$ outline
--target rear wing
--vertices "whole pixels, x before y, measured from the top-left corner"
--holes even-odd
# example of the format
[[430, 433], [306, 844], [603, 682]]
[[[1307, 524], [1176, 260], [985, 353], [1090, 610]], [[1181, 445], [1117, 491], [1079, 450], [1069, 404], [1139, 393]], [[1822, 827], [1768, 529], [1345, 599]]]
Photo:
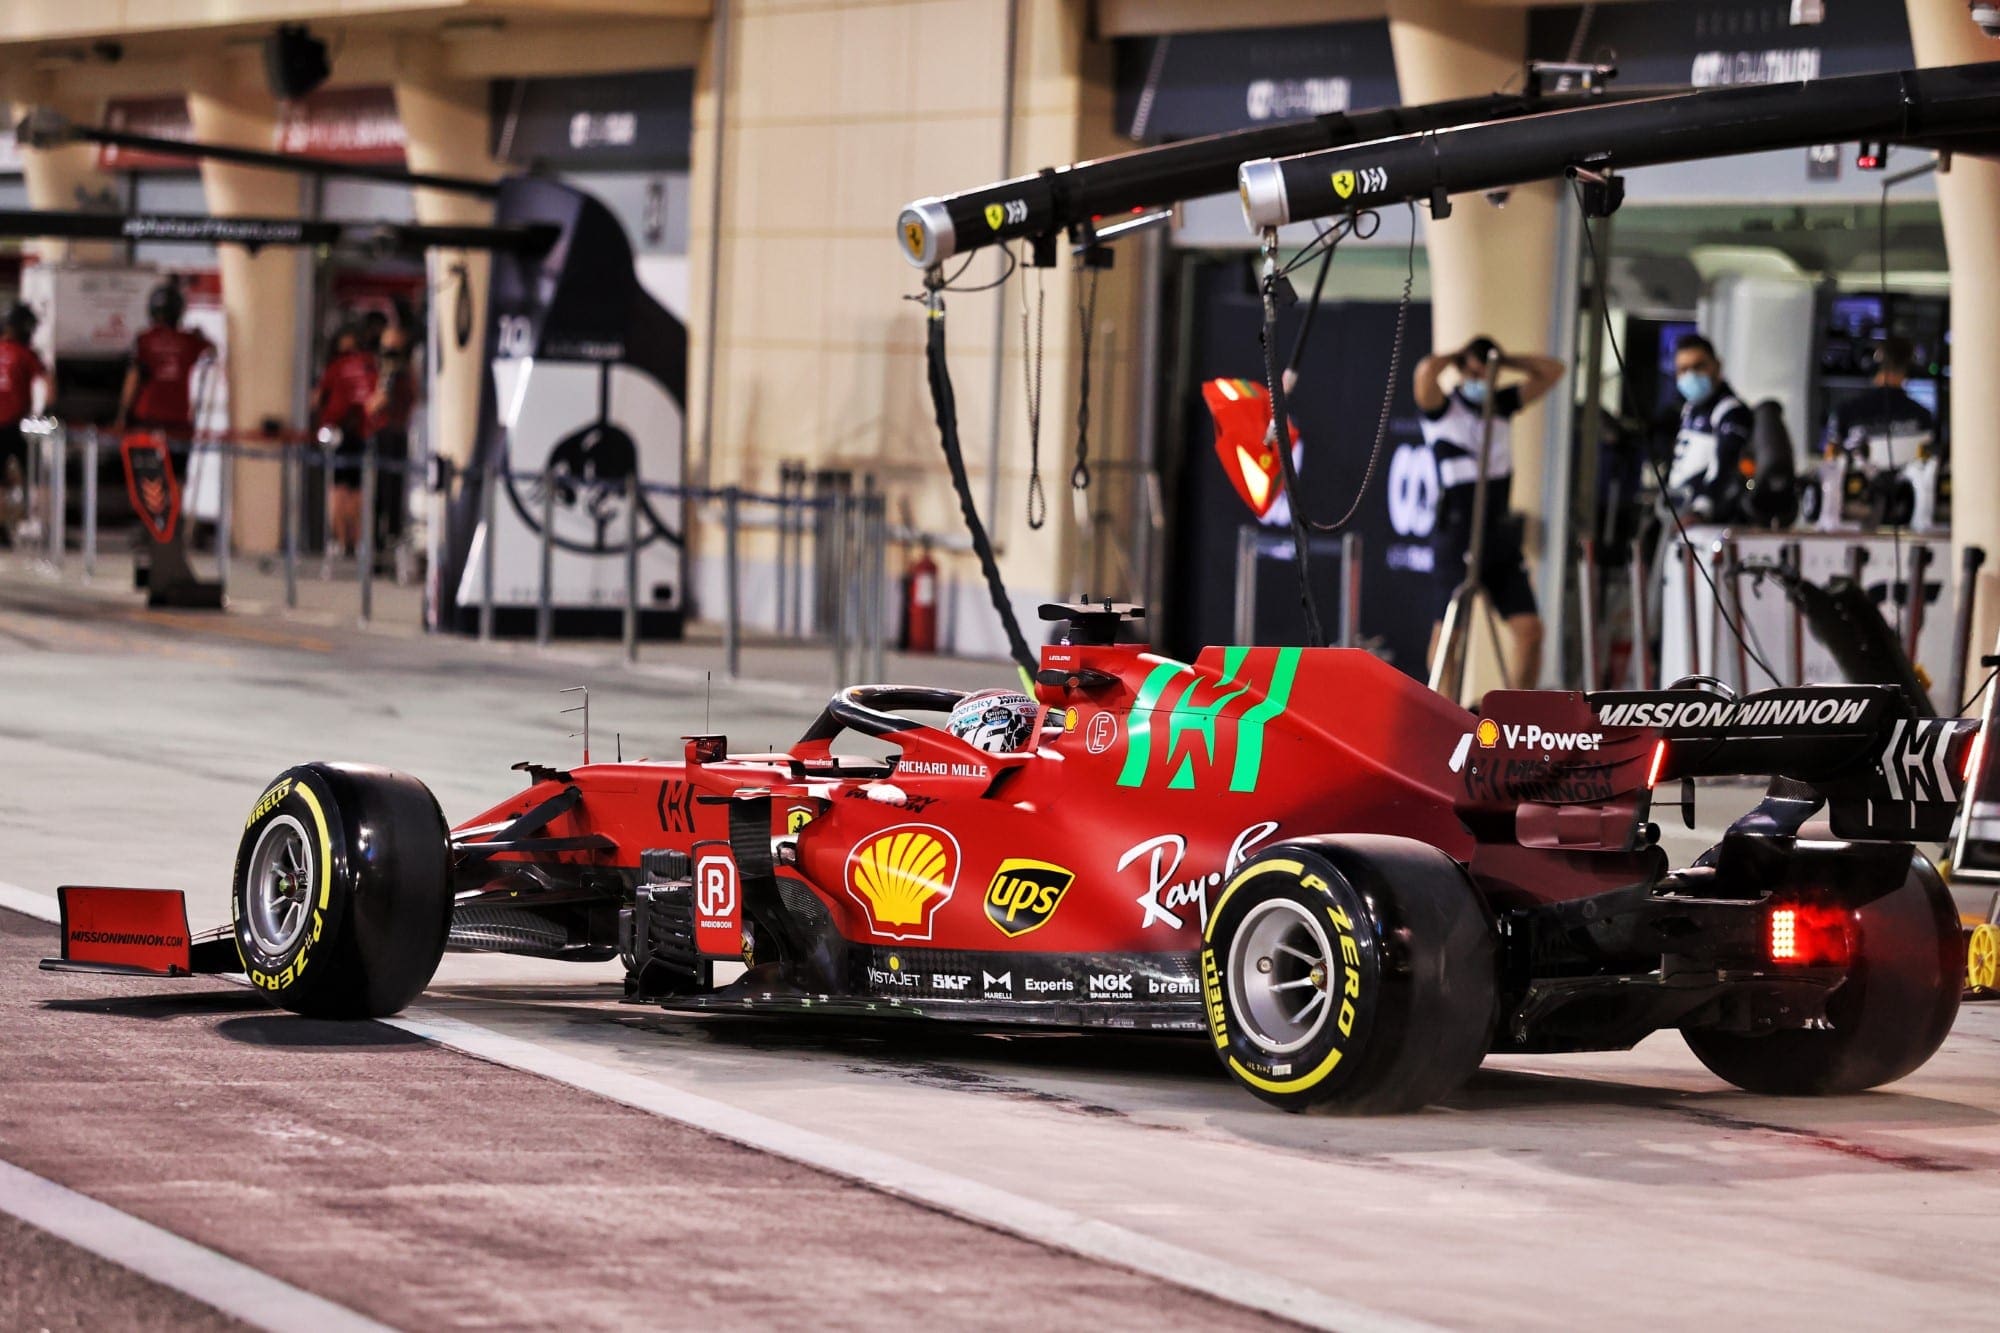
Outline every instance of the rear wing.
[[[1453, 772], [1465, 771], [1462, 812], [1475, 816], [1512, 807], [1524, 841], [1543, 841], [1538, 831], [1557, 824], [1585, 828], [1582, 810], [1547, 812], [1542, 807], [1592, 807], [1604, 833], [1628, 826], [1635, 834], [1660, 784], [1682, 778], [1746, 775], [1788, 779], [1808, 787], [1824, 802], [1835, 837], [1856, 840], [1943, 841], [1951, 833], [1982, 724], [1972, 719], [1919, 717], [1902, 692], [1885, 685], [1817, 685], [1779, 688], [1737, 696], [1701, 689], [1596, 692], [1496, 691], [1484, 697], [1481, 721], [1454, 757]], [[1581, 845], [1565, 837], [1554, 845]]]

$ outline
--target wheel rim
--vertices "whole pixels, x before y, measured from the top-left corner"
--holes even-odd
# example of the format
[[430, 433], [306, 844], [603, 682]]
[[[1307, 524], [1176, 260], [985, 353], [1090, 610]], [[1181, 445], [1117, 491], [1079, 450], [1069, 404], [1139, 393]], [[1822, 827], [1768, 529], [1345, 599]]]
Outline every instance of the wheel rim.
[[259, 837], [251, 856], [247, 885], [247, 924], [255, 945], [267, 956], [283, 956], [300, 940], [310, 919], [312, 887], [316, 881], [312, 847], [300, 822], [292, 816], [281, 814], [271, 820]]
[[1315, 913], [1304, 905], [1280, 897], [1259, 904], [1248, 913], [1232, 940], [1229, 957], [1229, 985], [1237, 1018], [1249, 1038], [1260, 1048], [1275, 1056], [1305, 1048], [1327, 1025], [1339, 969], [1327, 933]]

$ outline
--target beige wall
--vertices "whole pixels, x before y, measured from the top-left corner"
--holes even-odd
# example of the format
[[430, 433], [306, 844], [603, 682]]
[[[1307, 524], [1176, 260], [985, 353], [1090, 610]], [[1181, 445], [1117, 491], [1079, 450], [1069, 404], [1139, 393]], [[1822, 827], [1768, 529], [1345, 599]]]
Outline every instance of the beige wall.
[[[223, 300], [229, 330], [227, 380], [230, 390], [231, 426], [239, 432], [255, 432], [267, 418], [292, 426], [300, 265], [306, 261], [301, 250], [275, 246], [253, 253], [240, 245], [217, 246]], [[194, 72], [187, 101], [195, 138], [210, 142], [258, 148], [270, 145], [278, 107], [262, 86], [261, 73], [240, 57]], [[216, 215], [287, 217], [299, 214], [301, 180], [296, 174], [207, 160], [200, 165], [207, 206]], [[234, 540], [244, 550], [271, 551], [279, 545], [282, 520], [282, 471], [275, 461], [238, 459], [234, 476]]]
[[[2000, 376], [1980, 372], [2000, 363], [2000, 161], [1960, 156], [1936, 179], [1951, 271], [1952, 360], [1958, 369], [1952, 380], [1952, 532], [1955, 578], [1959, 558], [1968, 545], [1982, 546], [1988, 558], [1980, 583], [1966, 679], [1975, 683], [1985, 675], [1976, 666], [1979, 655], [1991, 652], [2000, 628], [2000, 443], [1993, 426], [2000, 421]], [[1920, 65], [1947, 65], [2000, 58], [2000, 45], [1979, 32], [1958, 0], [1907, 0], [1915, 54]]]
[[[1000, 176], [1008, 6], [995, 0], [926, 0], [798, 5], [743, 0], [733, 11], [734, 48], [726, 100], [720, 326], [709, 479], [769, 488], [782, 458], [800, 457], [878, 474], [922, 528], [956, 536], [961, 526], [942, 471], [923, 363], [924, 320], [918, 305], [901, 299], [922, 285], [893, 242], [896, 213], [910, 199], [984, 184]], [[1067, 481], [1074, 441], [1076, 308], [1066, 267], [1042, 276], [1047, 301], [1042, 450], [1051, 524], [1038, 534], [1026, 529], [1027, 442], [1018, 315], [1019, 283], [988, 293], [947, 295], [948, 327], [962, 434], [976, 494], [984, 503], [992, 428], [996, 301], [1004, 301], [999, 506], [989, 519], [1009, 582], [1023, 600], [1064, 591], [1070, 508]], [[1081, 0], [1021, 0], [1012, 172], [1066, 162], [1110, 145], [1108, 49], [1088, 41]], [[699, 390], [705, 338], [709, 99], [706, 77], [697, 100], [694, 262], [697, 276], [692, 380]], [[1131, 277], [1121, 270], [1101, 280], [1099, 328], [1116, 326], [1121, 358], [1135, 343]], [[963, 601], [962, 646], [991, 649], [999, 641], [978, 591]], [[976, 258], [964, 281], [990, 281], [997, 260]], [[1122, 401], [1113, 421], [1129, 432], [1133, 415]], [[962, 582], [977, 577], [965, 560], [951, 570]], [[697, 401], [695, 438], [709, 407]]]

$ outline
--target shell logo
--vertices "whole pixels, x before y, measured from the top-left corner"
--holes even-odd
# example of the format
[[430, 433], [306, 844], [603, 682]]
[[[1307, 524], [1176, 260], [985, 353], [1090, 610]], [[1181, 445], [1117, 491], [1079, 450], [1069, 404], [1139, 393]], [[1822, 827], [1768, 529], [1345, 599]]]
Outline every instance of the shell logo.
[[846, 890], [866, 911], [871, 934], [893, 939], [930, 940], [935, 912], [953, 896], [960, 867], [960, 850], [955, 838], [943, 829], [932, 825], [910, 824], [891, 827], [857, 846], [847, 859]]
[[1478, 723], [1475, 734], [1478, 743], [1481, 748], [1493, 748], [1498, 744], [1500, 732], [1497, 724], [1491, 718], [1482, 720]]

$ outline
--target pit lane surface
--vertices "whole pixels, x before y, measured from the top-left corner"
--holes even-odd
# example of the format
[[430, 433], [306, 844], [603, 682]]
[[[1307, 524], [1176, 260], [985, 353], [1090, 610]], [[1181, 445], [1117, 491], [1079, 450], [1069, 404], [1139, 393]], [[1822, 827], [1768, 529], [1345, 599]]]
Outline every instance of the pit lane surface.
[[[1413, 1117], [1364, 1121], [1297, 1119], [1268, 1111], [1225, 1082], [1198, 1044], [688, 1019], [613, 1004], [612, 971], [454, 956], [409, 1026], [634, 1092], [656, 1089], [660, 1104], [712, 1107], [964, 1183], [961, 1199], [1023, 1200], [1205, 1258], [1226, 1272], [1311, 1288], [1342, 1308], [1460, 1327], [1530, 1327], [1616, 1319], [1676, 1328], [1759, 1320], [1851, 1328], [1957, 1317], [1988, 1302], [1977, 1239], [2000, 1202], [2000, 1008], [1969, 1008], [1939, 1058], [1913, 1078], [1875, 1095], [1807, 1102], [1756, 1098], [1726, 1089], [1668, 1036], [1621, 1055], [1495, 1059], [1450, 1105]], [[287, 762], [329, 751], [409, 768], [433, 784], [450, 815], [462, 815], [513, 789], [508, 761], [568, 753], [551, 690], [579, 678], [576, 665], [429, 643], [307, 646], [191, 637], [166, 627], [53, 618], [0, 605], [0, 626], [48, 645], [0, 656], [8, 697], [35, 701], [0, 721], [9, 777], [0, 795], [0, 877], [48, 893], [57, 882], [165, 883], [189, 888], [197, 927], [225, 915], [224, 887], [244, 803]], [[653, 749], [699, 720], [699, 688], [596, 670], [598, 736], [624, 729], [628, 754]], [[731, 692], [716, 688], [715, 727], [760, 742], [794, 732], [818, 707], [810, 691]], [[77, 1014], [76, 1041], [106, 1052], [149, 1030], [157, 1053], [194, 1038], [173, 1025]], [[426, 1045], [347, 1049], [352, 1081], [398, 1087], [409, 1050], [450, 1059]], [[991, 1293], [990, 1315], [1009, 1313], [1042, 1282], [1034, 1265]], [[623, 1110], [598, 1149], [608, 1155], [658, 1119]], [[75, 1102], [120, 1096], [115, 1079], [90, 1079]], [[912, 1243], [905, 1270], [928, 1273], [929, 1239]], [[86, 979], [91, 995], [132, 994], [134, 984]], [[756, 1263], [769, 1248], [746, 1222], [740, 1239]], [[299, 1020], [241, 1014], [283, 1032]], [[923, 1302], [880, 1307], [921, 1317]], [[374, 1199], [346, 1206], [366, 1221]], [[161, 1185], [133, 1191], [134, 1210]], [[46, 997], [48, 977], [23, 984]]]

